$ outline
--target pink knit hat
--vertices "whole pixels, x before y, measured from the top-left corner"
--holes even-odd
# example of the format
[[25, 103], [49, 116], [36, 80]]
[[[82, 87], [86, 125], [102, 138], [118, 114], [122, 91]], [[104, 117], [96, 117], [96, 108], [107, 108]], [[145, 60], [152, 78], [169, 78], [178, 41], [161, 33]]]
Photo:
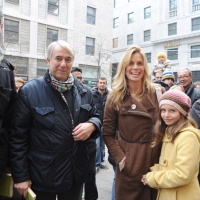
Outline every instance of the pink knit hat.
[[190, 110], [191, 101], [189, 97], [183, 92], [178, 90], [170, 90], [166, 92], [161, 96], [159, 103], [159, 107], [160, 107], [164, 104], [167, 104], [172, 106], [179, 110], [184, 116], [188, 115], [188, 114]]

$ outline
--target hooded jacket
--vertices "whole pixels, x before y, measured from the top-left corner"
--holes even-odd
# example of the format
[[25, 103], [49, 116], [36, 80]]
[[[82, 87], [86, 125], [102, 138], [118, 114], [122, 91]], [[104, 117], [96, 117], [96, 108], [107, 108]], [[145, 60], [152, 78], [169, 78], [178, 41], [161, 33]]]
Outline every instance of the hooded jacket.
[[88, 139], [84, 141], [75, 141], [70, 133], [73, 131], [68, 129], [71, 127], [71, 120], [67, 120], [68, 107], [57, 90], [53, 88], [50, 82], [49, 72], [47, 72], [45, 76], [31, 81], [22, 86], [18, 94], [18, 98], [16, 103], [11, 125], [10, 134], [10, 146], [12, 170], [12, 175], [15, 183], [19, 183], [28, 180], [32, 180], [32, 189], [37, 191], [53, 193], [59, 193], [67, 191], [71, 186], [72, 182], [75, 181], [77, 185], [83, 184], [87, 175], [91, 160], [91, 156], [95, 154], [96, 145], [93, 138], [98, 137], [101, 128], [101, 124], [93, 101], [91, 91], [76, 79], [74, 81], [74, 85], [71, 89], [73, 93], [74, 111], [73, 115], [75, 128], [79, 123], [90, 122], [96, 126], [96, 129]]
[[158, 193], [157, 200], [189, 200], [187, 199], [196, 200], [200, 200], [200, 190], [198, 181], [197, 177], [199, 169], [200, 151], [200, 131], [192, 126], [182, 129], [179, 134], [175, 139], [173, 144], [167, 136], [167, 134], [164, 135], [160, 159], [159, 160], [159, 164], [156, 164], [151, 168], [152, 172], [147, 173], [146, 177], [149, 186], [153, 188], [158, 188]]

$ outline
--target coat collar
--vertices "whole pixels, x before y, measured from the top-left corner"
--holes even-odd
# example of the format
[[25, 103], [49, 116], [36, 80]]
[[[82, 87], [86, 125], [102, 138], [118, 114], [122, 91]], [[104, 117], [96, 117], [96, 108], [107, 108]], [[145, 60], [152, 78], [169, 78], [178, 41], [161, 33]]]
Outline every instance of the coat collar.
[[146, 111], [146, 112], [152, 109], [155, 109], [155, 106], [151, 99], [149, 95], [149, 93], [145, 92], [143, 98], [142, 96], [142, 100], [140, 102], [138, 101], [130, 95], [128, 94], [127, 94], [123, 103], [122, 102], [122, 107], [130, 107], [130, 105], [135, 104], [137, 109], [144, 111]]

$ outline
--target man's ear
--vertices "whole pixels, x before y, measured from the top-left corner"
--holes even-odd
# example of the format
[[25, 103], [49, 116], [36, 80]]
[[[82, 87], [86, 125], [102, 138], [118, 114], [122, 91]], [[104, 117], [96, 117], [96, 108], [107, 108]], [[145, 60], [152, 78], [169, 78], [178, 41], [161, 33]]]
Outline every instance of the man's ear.
[[49, 67], [50, 65], [50, 60], [51, 59], [47, 58], [47, 63]]

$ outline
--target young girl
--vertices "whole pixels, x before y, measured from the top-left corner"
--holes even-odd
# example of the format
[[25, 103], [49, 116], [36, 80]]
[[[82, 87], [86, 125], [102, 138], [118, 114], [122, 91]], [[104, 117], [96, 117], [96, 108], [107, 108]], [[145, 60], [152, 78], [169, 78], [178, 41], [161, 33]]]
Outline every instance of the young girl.
[[153, 147], [157, 146], [162, 141], [162, 148], [159, 163], [151, 167], [151, 172], [143, 175], [141, 180], [144, 185], [148, 185], [153, 188], [158, 188], [158, 193], [157, 200], [200, 200], [200, 191], [199, 184], [197, 178], [198, 173], [199, 169], [200, 147], [200, 131], [196, 128], [197, 126], [194, 120], [188, 115], [190, 110], [190, 102], [186, 94], [178, 90], [170, 90], [163, 94], [159, 102], [160, 111], [160, 115], [155, 127], [156, 138], [153, 144]]

